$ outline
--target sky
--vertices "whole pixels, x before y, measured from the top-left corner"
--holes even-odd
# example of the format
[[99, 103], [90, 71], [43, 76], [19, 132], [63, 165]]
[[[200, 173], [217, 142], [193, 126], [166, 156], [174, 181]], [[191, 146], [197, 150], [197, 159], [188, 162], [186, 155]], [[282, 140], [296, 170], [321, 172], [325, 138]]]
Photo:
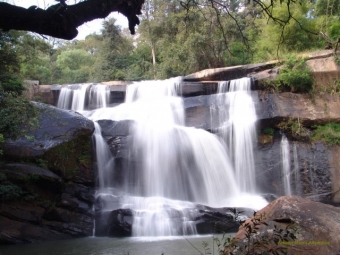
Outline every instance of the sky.
[[[99, 33], [102, 26], [102, 23], [104, 19], [96, 19], [96, 20], [89, 22], [86, 23], [79, 27], [78, 28], [78, 35], [75, 39], [81, 40], [85, 39], [86, 36], [94, 32]], [[39, 7], [44, 9], [51, 5], [53, 5], [57, 3], [56, 1], [52, 0], [13, 0], [9, 1], [6, 1], [12, 4], [26, 8], [31, 7], [29, 6], [35, 5]], [[123, 28], [127, 28], [128, 26], [128, 21], [126, 17], [121, 14], [117, 12], [113, 12], [107, 17], [114, 17], [117, 21], [115, 23]], [[74, 3], [74, 0], [69, 0], [66, 2], [70, 5]]]

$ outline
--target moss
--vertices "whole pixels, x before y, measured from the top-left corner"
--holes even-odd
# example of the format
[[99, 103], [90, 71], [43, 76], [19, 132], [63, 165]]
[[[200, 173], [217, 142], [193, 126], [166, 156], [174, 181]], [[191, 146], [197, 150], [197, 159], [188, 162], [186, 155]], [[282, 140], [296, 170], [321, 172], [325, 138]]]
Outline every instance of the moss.
[[62, 144], [50, 150], [41, 157], [35, 160], [43, 166], [63, 177], [67, 179], [71, 179], [75, 176], [79, 169], [81, 164], [87, 168], [92, 168], [91, 151], [91, 145], [89, 136], [81, 136], [73, 140]]

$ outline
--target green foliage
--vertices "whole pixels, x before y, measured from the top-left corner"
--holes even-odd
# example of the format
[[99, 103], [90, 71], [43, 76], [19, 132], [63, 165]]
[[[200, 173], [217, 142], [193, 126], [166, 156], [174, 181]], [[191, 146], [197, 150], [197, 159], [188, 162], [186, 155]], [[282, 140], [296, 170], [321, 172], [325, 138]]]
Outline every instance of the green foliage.
[[286, 85], [290, 87], [292, 91], [297, 92], [308, 92], [312, 90], [314, 81], [311, 75], [310, 68], [306, 64], [306, 60], [301, 58], [297, 58], [291, 54], [285, 61], [283, 66], [280, 70], [279, 74], [277, 78], [277, 82], [282, 86]]
[[324, 125], [322, 125], [314, 126], [315, 130], [313, 136], [312, 135], [312, 140], [315, 141], [320, 140], [324, 142], [328, 145], [332, 146], [333, 145], [340, 145], [340, 124], [338, 123], [328, 123]]
[[20, 187], [8, 181], [6, 175], [0, 172], [0, 200], [1, 202], [9, 200], [15, 200], [21, 197], [26, 194]]
[[91, 66], [93, 63], [93, 59], [91, 55], [89, 53], [82, 49], [73, 49], [75, 50], [70, 50], [62, 52], [60, 55], [58, 55], [56, 63], [57, 63], [57, 66], [63, 69], [68, 69], [73, 71], [76, 70], [80, 69], [84, 66]]
[[2, 201], [11, 200], [15, 200], [25, 195], [25, 192], [18, 186], [9, 182], [5, 182], [5, 183], [0, 184], [0, 197]]
[[17, 76], [12, 74], [7, 74], [9, 73], [0, 75], [0, 86], [4, 91], [9, 92], [13, 92], [19, 95], [23, 94], [22, 93], [25, 89], [22, 84], [22, 80]]
[[269, 127], [267, 127], [263, 129], [262, 133], [266, 135], [273, 136], [274, 134], [274, 129]]
[[302, 122], [298, 119], [295, 120], [291, 119], [286, 120], [288, 121], [284, 121], [278, 124], [277, 127], [278, 129], [283, 130], [286, 134], [287, 132], [289, 136], [299, 140], [303, 139], [304, 140], [309, 140], [311, 135], [310, 130], [305, 127]]
[[324, 47], [324, 42], [318, 34], [320, 30], [320, 24], [314, 14], [315, 7], [312, 2], [303, 0], [297, 2], [293, 1], [289, 1], [290, 8], [288, 9], [286, 4], [282, 4], [274, 1], [274, 6], [271, 12], [276, 21], [270, 19], [265, 15], [260, 15], [260, 19], [255, 20], [256, 26], [259, 28], [260, 32], [252, 36], [252, 39], [257, 41], [253, 46], [254, 54], [254, 61], [257, 62], [270, 60], [289, 54], [313, 50]]
[[4, 137], [9, 138], [15, 139], [21, 135], [25, 135], [27, 130], [31, 128], [36, 123], [37, 112], [35, 108], [27, 99], [22, 96], [18, 96], [15, 92], [5, 92], [0, 86], [0, 120], [1, 118], [0, 127], [0, 132]]
[[320, 16], [325, 15], [330, 15], [328, 16], [335, 15], [339, 15], [340, 11], [340, 1], [338, 0], [317, 0], [316, 3], [316, 15]]
[[340, 23], [339, 21], [337, 22], [332, 23], [332, 24], [329, 29], [329, 36], [332, 38], [330, 39], [337, 40], [339, 37], [340, 39]]
[[[90, 35], [84, 40], [75, 40], [67, 42], [50, 38], [42, 38], [26, 32], [0, 33], [0, 69], [19, 78], [39, 80], [41, 84], [96, 82], [112, 80], [131, 80], [160, 79], [185, 75], [205, 69], [252, 63], [270, 60], [289, 53], [325, 48], [325, 41], [321, 38], [336, 40], [339, 36], [338, 0], [298, 1], [276, 1], [262, 2], [273, 5], [267, 8], [276, 22], [269, 18], [257, 4], [252, 2], [232, 1], [218, 7], [212, 1], [188, 1], [184, 4], [180, 1], [146, 0], [143, 6], [140, 24], [138, 28], [138, 37], [133, 37], [125, 30], [115, 24], [115, 19], [108, 19], [103, 22], [103, 28], [100, 33]], [[296, 76], [291, 77], [286, 73], [285, 82], [296, 81]], [[282, 85], [269, 84], [270, 89], [282, 89]]]

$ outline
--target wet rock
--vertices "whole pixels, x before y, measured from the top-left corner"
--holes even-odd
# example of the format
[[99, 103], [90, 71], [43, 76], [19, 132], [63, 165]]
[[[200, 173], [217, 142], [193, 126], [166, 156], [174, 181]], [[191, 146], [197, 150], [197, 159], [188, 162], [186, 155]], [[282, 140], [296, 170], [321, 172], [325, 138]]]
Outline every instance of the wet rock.
[[[340, 225], [339, 221], [340, 213], [340, 209], [333, 206], [311, 201], [297, 196], [286, 196], [279, 198], [268, 205], [264, 208], [257, 212], [257, 215], [263, 215], [265, 220], [261, 221], [267, 224], [261, 224], [257, 233], [267, 233], [269, 238], [273, 238], [273, 230], [275, 226], [279, 229], [285, 230], [288, 226], [299, 228], [296, 234], [296, 240], [289, 241], [287, 245], [281, 244], [270, 247], [277, 248], [282, 247], [287, 249], [287, 254], [301, 255], [338, 254], [340, 247], [340, 241], [337, 233], [340, 233]], [[245, 229], [241, 226], [235, 237], [233, 244], [237, 245], [241, 247], [245, 245], [246, 233]], [[265, 252], [263, 244], [255, 248], [257, 252]], [[224, 252], [225, 255], [235, 250], [228, 248]], [[250, 223], [252, 219], [248, 219], [245, 223]], [[250, 239], [251, 247], [253, 239]]]
[[99, 212], [96, 213], [96, 218], [95, 235], [98, 236], [125, 237], [132, 236], [132, 230], [133, 214], [132, 210], [128, 209], [118, 209], [118, 210]]
[[203, 206], [198, 205], [199, 210], [195, 218], [195, 223], [198, 234], [225, 233], [236, 232], [240, 225], [239, 223], [242, 219], [250, 217], [253, 213], [252, 209], [244, 208], [214, 208]]
[[74, 183], [68, 183], [65, 188], [64, 192], [69, 195], [75, 197], [80, 200], [90, 204], [93, 204], [95, 200], [95, 191], [93, 187], [86, 186], [82, 184]]
[[[294, 141], [289, 141], [289, 155], [290, 173], [289, 178], [291, 186], [291, 190], [292, 194], [301, 196], [316, 201], [320, 201], [328, 203], [334, 202], [332, 196], [335, 190], [331, 187], [333, 178], [329, 161], [330, 149], [320, 142], [310, 143], [306, 143]], [[260, 192], [264, 194], [270, 194], [275, 197], [285, 195], [284, 190], [284, 175], [282, 168], [281, 135], [277, 132], [273, 142], [264, 146], [259, 147], [254, 155], [255, 157], [256, 182]]]

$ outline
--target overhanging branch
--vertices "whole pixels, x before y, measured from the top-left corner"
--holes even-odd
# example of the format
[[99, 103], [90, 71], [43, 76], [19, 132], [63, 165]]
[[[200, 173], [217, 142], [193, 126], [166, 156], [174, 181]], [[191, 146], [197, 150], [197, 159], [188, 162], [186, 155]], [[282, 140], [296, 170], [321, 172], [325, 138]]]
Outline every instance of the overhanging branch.
[[78, 33], [77, 28], [84, 23], [100, 18], [105, 18], [112, 12], [118, 11], [128, 18], [129, 24], [129, 29], [133, 35], [135, 32], [135, 26], [139, 24], [139, 20], [137, 16], [141, 14], [141, 10], [144, 0], [86, 0], [73, 5], [68, 6], [65, 8], [60, 4], [58, 4], [51, 6], [46, 10], [32, 6], [27, 9], [6, 3], [2, 2], [0, 4], [0, 28], [4, 30], [8, 30], [12, 29], [29, 31], [54, 37], [63, 39], [70, 40], [76, 37]]

